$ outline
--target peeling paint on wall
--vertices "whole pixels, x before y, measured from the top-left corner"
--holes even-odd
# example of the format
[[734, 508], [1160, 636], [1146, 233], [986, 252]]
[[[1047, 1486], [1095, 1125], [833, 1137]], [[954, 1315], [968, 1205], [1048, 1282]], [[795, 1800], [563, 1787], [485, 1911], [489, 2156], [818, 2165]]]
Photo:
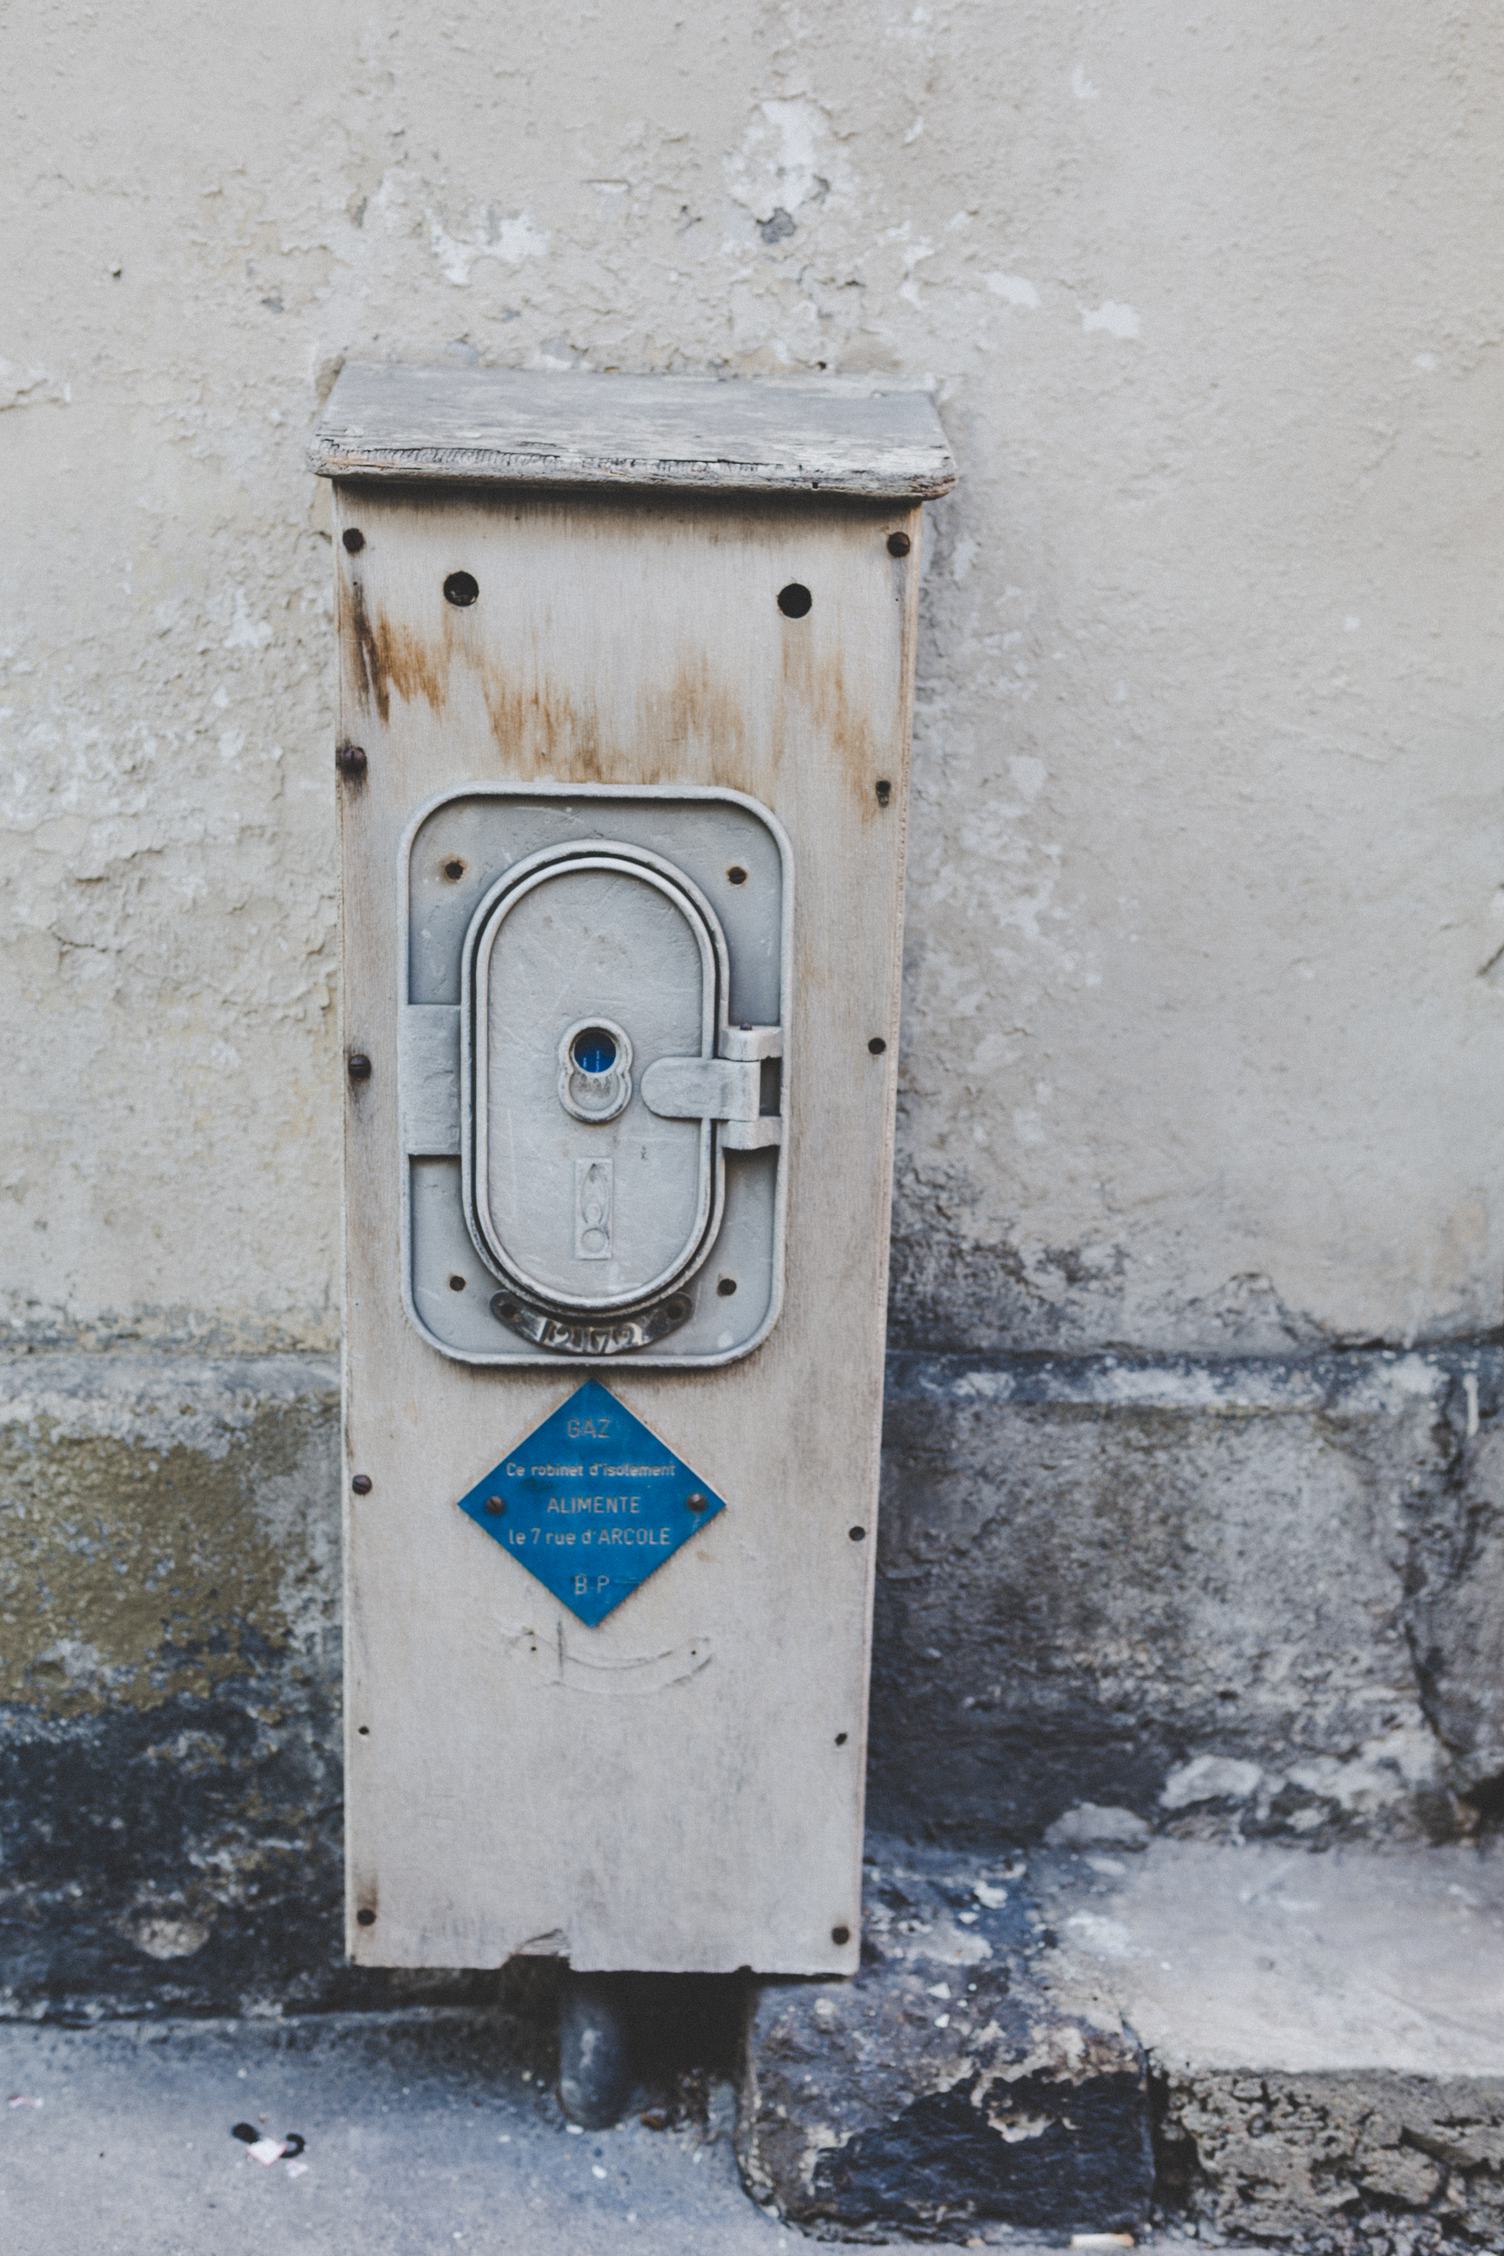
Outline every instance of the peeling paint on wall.
[[[327, 506], [302, 469], [301, 435], [344, 354], [736, 372], [825, 368], [935, 381], [966, 477], [936, 524], [922, 646], [900, 1173], [901, 1227], [970, 1308], [998, 1297], [1009, 1341], [1279, 1347], [1295, 1329], [1325, 1339], [1451, 1337], [1498, 1323], [1504, 1226], [1490, 1188], [1502, 1080], [1495, 980], [1499, 878], [1489, 815], [1501, 638], [1485, 598], [1499, 477], [1490, 308], [1499, 289], [1488, 57], [1460, 8], [1317, 21], [1286, 2], [1233, 25], [1214, 11], [881, 6], [705, 19], [609, 14], [594, 37], [532, 0], [500, 22], [467, 0], [411, 13], [319, 0], [235, 28], [146, 0], [88, 24], [68, 5], [7, 34], [16, 192], [0, 443], [9, 518], [0, 674], [9, 989], [23, 1016], [0, 1162], [0, 1245], [12, 1328], [38, 1339], [177, 1338], [228, 1348], [331, 1344], [335, 1111]], [[1062, 1293], [1030, 1283], [1051, 1247], [1076, 1271]]]

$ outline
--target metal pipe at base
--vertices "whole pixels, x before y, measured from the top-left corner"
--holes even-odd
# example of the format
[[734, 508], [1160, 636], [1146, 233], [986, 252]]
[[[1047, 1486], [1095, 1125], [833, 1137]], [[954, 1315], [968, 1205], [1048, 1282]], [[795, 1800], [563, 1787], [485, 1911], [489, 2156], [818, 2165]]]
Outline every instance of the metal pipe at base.
[[626, 2105], [631, 2086], [630, 2018], [622, 1977], [568, 1972], [560, 1993], [558, 2095], [566, 2116], [584, 2129], [602, 2129], [617, 2123]]

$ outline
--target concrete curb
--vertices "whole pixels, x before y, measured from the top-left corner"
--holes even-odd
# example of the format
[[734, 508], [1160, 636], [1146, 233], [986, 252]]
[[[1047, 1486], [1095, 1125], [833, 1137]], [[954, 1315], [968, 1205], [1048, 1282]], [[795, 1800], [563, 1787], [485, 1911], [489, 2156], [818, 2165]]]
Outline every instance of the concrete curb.
[[1328, 2256], [1417, 2256], [1504, 2237], [1504, 1860], [1465, 1850], [1353, 1856], [1165, 1842], [1126, 1852], [1120, 1813], [1102, 1812], [1103, 1845], [1000, 1868], [886, 1844], [869, 1870], [863, 1969], [852, 1983], [760, 1984], [750, 2016], [737, 2138], [748, 2190], [792, 2223], [826, 2237], [955, 2236], [1000, 2227], [1042, 2235], [1189, 2230], [1207, 2241], [1251, 2240]]

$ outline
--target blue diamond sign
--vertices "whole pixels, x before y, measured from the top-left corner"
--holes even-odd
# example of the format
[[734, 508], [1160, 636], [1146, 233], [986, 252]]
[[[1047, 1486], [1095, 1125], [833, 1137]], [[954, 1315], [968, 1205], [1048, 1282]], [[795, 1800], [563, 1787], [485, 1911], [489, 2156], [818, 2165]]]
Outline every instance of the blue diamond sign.
[[459, 1508], [588, 1626], [597, 1626], [725, 1506], [723, 1500], [597, 1380], [585, 1382], [459, 1500]]

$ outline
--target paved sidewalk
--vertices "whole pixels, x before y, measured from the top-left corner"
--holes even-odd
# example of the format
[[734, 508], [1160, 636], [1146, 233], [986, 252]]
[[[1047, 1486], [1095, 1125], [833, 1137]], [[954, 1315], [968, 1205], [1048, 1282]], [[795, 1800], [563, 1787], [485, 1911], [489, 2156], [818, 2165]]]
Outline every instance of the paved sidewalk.
[[[87, 2030], [0, 2027], [0, 2248], [6, 2256], [604, 2256], [770, 2256], [817, 2247], [754, 2208], [741, 2189], [730, 2148], [730, 2094], [713, 2093], [706, 2122], [651, 2129], [634, 2116], [616, 2131], [578, 2135], [565, 2128], [553, 2095], [509, 2057], [499, 2034], [472, 2016], [432, 2016], [234, 2023], [110, 2024]], [[294, 2131], [306, 2142], [301, 2156], [261, 2166], [231, 2133], [243, 2121], [278, 2139]]]

